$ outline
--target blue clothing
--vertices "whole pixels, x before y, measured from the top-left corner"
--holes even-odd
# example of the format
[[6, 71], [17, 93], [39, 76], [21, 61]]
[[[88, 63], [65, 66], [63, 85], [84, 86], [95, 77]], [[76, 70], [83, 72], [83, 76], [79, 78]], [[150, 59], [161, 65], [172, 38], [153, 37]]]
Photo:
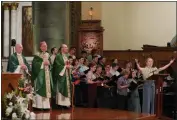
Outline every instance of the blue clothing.
[[138, 113], [141, 113], [141, 109], [139, 95], [138, 88], [135, 90], [130, 92], [130, 98], [128, 100], [128, 110]]
[[120, 86], [123, 86], [128, 84], [128, 83], [127, 79], [123, 76], [119, 78], [117, 82], [117, 91], [119, 95], [122, 95], [127, 96], [128, 90], [128, 88], [125, 88], [121, 89]]
[[153, 80], [149, 80], [145, 81], [145, 82], [143, 86], [143, 100], [142, 113], [147, 113], [154, 114], [154, 110], [155, 100], [155, 85]]

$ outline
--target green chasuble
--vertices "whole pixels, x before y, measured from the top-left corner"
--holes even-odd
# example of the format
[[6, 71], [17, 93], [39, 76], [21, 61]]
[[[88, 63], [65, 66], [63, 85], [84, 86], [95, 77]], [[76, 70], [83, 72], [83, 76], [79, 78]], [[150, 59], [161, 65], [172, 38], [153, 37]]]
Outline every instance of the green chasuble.
[[[66, 72], [65, 72], [63, 76], [61, 76], [59, 75], [63, 69], [65, 65], [64, 60], [62, 54], [58, 53], [60, 54], [57, 54], [53, 64], [53, 80], [56, 86], [56, 90], [55, 88], [56, 91], [58, 88], [58, 92], [60, 92], [63, 96], [68, 97], [67, 81]], [[71, 75], [69, 72], [69, 76], [70, 86], [71, 84]]]
[[[17, 68], [19, 64], [18, 58], [17, 57], [17, 53], [13, 53], [9, 58], [7, 68], [7, 72], [15, 72], [15, 71]], [[25, 57], [22, 55], [23, 61], [26, 66], [27, 66], [29, 72], [30, 70], [31, 72], [30, 67], [30, 66], [27, 61]]]
[[[45, 66], [42, 65], [43, 61], [43, 58], [41, 56], [42, 53], [38, 53], [40, 54], [34, 56], [32, 63], [32, 75], [31, 73], [32, 77], [31, 77], [33, 84], [34, 82], [34, 86], [36, 94], [37, 94], [43, 97], [50, 97], [46, 95], [49, 93], [51, 97], [51, 93], [53, 89], [52, 90], [53, 86], [53, 83], [51, 73], [51, 65], [48, 66], [48, 71], [45, 70]], [[48, 56], [48, 60], [50, 61], [50, 58], [48, 53], [44, 53]], [[42, 66], [44, 67], [41, 67]]]

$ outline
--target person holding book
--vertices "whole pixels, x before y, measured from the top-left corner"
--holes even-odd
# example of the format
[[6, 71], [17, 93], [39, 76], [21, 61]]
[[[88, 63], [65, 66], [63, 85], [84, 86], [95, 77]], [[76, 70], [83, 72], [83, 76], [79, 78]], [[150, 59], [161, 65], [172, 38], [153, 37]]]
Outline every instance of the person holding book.
[[119, 101], [118, 102], [118, 109], [125, 110], [127, 110], [128, 96], [128, 88], [129, 86], [128, 79], [130, 72], [130, 71], [124, 69], [121, 73], [122, 75], [119, 79], [118, 77], [117, 84], [117, 90], [118, 96], [117, 96]]
[[140, 101], [138, 89], [139, 87], [138, 83], [136, 79], [136, 73], [138, 73], [134, 70], [135, 71], [131, 71], [128, 81], [129, 81], [131, 87], [131, 83], [133, 88], [134, 85], [135, 87], [135, 89], [130, 89], [130, 94], [129, 92], [130, 95], [128, 101], [128, 110], [138, 113], [141, 113], [141, 110]]

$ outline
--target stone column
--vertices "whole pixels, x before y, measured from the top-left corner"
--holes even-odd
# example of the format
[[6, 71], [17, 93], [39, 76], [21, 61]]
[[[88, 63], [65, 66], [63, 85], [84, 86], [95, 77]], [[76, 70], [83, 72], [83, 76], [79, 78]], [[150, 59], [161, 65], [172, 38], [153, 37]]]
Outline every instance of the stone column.
[[9, 8], [10, 4], [8, 3], [3, 3], [4, 11], [4, 31], [3, 35], [4, 33], [4, 38], [3, 43], [4, 41], [3, 50], [3, 56], [5, 57], [9, 57], [9, 44], [10, 46], [9, 41]]
[[[14, 2], [12, 2], [11, 5], [11, 37], [10, 41], [13, 39], [15, 39], [16, 41], [17, 37], [16, 34], [17, 36], [17, 31], [19, 28], [17, 30], [17, 11], [18, 3]], [[13, 54], [13, 48], [11, 47], [11, 54]], [[10, 44], [11, 45], [11, 41]]]

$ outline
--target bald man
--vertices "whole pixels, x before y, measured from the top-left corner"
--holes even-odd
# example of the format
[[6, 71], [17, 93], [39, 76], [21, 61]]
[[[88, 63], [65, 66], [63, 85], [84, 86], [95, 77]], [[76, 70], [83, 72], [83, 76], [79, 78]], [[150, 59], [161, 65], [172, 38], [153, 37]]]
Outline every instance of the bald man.
[[15, 49], [16, 52], [12, 54], [9, 58], [8, 64], [7, 67], [7, 72], [18, 73], [22, 73], [24, 75], [30, 70], [30, 66], [27, 61], [25, 57], [22, 55], [23, 47], [21, 44], [16, 44]]
[[56, 104], [60, 106], [61, 107], [70, 107], [71, 105], [71, 71], [70, 67], [71, 68], [68, 58], [69, 54], [68, 56], [68, 49], [67, 45], [63, 44], [62, 44], [60, 48], [61, 52], [60, 53], [56, 55], [56, 57], [54, 61], [53, 68], [53, 82], [54, 80], [56, 82], [55, 86], [56, 92]]

